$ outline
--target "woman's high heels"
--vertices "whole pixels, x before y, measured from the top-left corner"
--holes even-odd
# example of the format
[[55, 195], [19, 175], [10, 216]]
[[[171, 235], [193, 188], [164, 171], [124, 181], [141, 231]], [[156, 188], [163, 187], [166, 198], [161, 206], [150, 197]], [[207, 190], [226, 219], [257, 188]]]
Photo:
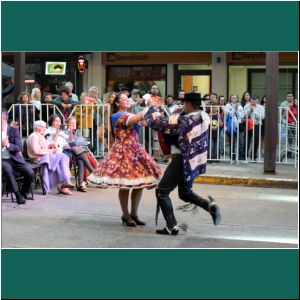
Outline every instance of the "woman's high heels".
[[123, 225], [125, 224], [130, 227], [136, 227], [136, 223], [131, 219], [127, 219], [126, 217], [122, 216], [121, 218]]
[[140, 220], [138, 216], [136, 216], [130, 215], [131, 219], [137, 224], [135, 225], [145, 226], [146, 224], [146, 223]]

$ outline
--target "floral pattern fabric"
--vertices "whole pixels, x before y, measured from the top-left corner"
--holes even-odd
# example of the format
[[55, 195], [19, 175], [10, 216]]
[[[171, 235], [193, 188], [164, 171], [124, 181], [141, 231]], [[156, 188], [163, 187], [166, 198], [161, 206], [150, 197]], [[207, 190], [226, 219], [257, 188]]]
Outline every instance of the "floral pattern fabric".
[[160, 168], [139, 143], [139, 137], [137, 132], [133, 126], [127, 126], [126, 122], [130, 115], [131, 114], [123, 113], [116, 122], [114, 126], [115, 142], [107, 155], [98, 165], [96, 169], [88, 178], [91, 183], [96, 184], [102, 187], [112, 187], [128, 189], [133, 188], [153, 187], [157, 185], [158, 180], [161, 176], [162, 172]]

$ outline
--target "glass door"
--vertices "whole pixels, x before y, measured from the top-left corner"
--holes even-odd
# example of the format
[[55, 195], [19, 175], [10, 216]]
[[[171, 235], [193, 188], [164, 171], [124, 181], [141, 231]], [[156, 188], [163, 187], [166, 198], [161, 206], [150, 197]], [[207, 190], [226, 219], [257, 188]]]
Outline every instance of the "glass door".
[[178, 76], [177, 91], [183, 90], [187, 93], [189, 93], [193, 92], [201, 94], [202, 98], [205, 94], [209, 94], [211, 91], [211, 70], [179, 70], [178, 72]]

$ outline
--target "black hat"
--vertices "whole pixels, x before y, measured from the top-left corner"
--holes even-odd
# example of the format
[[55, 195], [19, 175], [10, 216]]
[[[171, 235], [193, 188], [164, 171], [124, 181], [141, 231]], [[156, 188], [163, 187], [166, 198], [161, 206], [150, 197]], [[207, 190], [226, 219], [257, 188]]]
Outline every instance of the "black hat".
[[185, 95], [184, 99], [181, 100], [185, 101], [200, 101], [201, 99], [201, 94], [197, 93], [189, 93], [185, 94]]

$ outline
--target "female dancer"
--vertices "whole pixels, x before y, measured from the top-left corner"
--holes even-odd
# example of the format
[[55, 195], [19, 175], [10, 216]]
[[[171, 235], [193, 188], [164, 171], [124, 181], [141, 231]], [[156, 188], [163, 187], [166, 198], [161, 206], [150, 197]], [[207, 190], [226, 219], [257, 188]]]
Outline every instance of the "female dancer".
[[[113, 113], [111, 117], [111, 123], [114, 134], [115, 141], [106, 157], [100, 162], [96, 169], [88, 178], [89, 181], [103, 187], [114, 187], [119, 188], [119, 198], [121, 207], [123, 214], [121, 218], [123, 223], [131, 227], [136, 227], [136, 225], [146, 225], [138, 218], [138, 208], [142, 194], [142, 189], [156, 187], [158, 179], [162, 173], [160, 168], [139, 143], [139, 138], [138, 133], [140, 125], [138, 123], [143, 120], [143, 112], [137, 115], [126, 113], [130, 107], [130, 103], [126, 94], [118, 94], [114, 100], [112, 109]], [[129, 213], [128, 204], [129, 192], [132, 188], [131, 199], [131, 213]]]

